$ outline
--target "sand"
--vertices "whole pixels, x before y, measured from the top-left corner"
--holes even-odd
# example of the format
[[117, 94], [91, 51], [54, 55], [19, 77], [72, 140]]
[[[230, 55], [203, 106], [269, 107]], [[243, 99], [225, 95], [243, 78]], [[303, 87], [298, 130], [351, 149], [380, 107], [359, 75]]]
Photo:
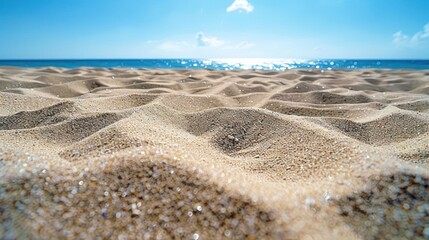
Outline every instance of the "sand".
[[91, 68], [72, 69], [50, 68], [27, 69], [1, 67], [0, 76], [0, 239], [49, 239], [53, 238], [116, 239], [226, 239], [429, 239], [429, 71], [385, 70], [323, 71], [319, 70], [249, 71], [99, 69]]

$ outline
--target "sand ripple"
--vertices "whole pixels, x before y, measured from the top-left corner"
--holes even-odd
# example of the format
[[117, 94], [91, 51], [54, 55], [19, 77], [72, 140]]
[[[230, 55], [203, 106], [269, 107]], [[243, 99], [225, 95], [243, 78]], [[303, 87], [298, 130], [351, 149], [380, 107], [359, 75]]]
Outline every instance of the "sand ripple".
[[429, 193], [427, 184], [429, 180], [429, 74], [425, 71], [360, 70], [350, 71], [245, 71], [101, 69], [86, 68], [76, 69], [46, 68], [34, 69], [0, 68], [0, 239], [53, 238], [130, 238], [243, 239], [391, 239], [398, 237], [421, 239], [429, 238]]

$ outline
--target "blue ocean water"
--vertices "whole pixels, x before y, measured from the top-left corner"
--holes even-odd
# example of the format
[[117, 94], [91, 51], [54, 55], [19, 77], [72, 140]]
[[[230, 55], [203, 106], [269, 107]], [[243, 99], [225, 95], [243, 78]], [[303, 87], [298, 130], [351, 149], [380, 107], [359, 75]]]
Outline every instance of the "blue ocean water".
[[305, 69], [324, 69], [328, 70], [335, 69], [344, 69], [348, 70], [359, 69], [401, 69], [424, 70], [429, 70], [429, 60], [362, 60], [344, 59], [302, 60], [280, 59], [247, 59], [242, 59], [104, 59], [70, 60], [0, 60], [0, 66], [28, 67], [32, 68], [43, 67], [51, 67], [74, 68], [85, 67], [108, 68], [148, 68], [171, 69], [206, 69], [229, 70], [251, 69], [272, 70]]

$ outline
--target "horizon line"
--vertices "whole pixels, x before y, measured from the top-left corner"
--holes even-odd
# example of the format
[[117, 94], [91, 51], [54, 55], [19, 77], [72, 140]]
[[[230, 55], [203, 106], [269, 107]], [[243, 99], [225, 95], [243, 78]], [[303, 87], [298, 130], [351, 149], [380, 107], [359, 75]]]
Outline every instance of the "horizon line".
[[221, 58], [223, 57], [215, 58], [184, 58], [179, 57], [175, 58], [16, 58], [6, 59], [8, 58], [2, 59], [0, 57], [0, 61], [74, 61], [87, 60], [91, 61], [104, 60], [180, 60], [204, 60], [227, 59], [266, 59], [287, 60], [371, 60], [394, 61], [429, 61], [429, 58], [287, 58], [253, 57], [241, 57], [243, 58], [235, 57], [231, 57]]

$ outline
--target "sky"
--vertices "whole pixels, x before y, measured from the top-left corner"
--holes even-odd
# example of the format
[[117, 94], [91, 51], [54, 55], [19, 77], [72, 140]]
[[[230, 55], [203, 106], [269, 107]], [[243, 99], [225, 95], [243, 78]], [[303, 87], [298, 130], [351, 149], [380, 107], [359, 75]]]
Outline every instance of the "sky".
[[0, 0], [0, 59], [71, 59], [94, 58], [279, 58], [302, 59], [335, 58], [374, 59], [429, 59], [429, 0]]

